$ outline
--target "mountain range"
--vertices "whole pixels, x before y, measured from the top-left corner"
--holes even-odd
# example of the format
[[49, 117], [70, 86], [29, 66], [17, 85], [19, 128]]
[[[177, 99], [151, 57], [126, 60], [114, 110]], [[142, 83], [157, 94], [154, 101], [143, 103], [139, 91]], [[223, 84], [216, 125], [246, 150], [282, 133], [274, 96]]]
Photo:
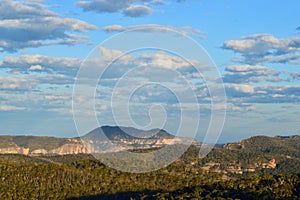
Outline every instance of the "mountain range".
[[119, 151], [131, 149], [142, 149], [159, 148], [164, 145], [181, 144], [199, 144], [196, 140], [188, 138], [176, 137], [164, 130], [159, 129], [141, 130], [130, 127], [107, 126], [103, 126], [93, 130], [81, 137], [71, 138], [41, 137], [43, 136], [0, 136], [0, 154], [13, 154], [36, 155], [56, 155], [79, 154], [104, 153], [106, 152]]
[[[170, 145], [174, 151], [181, 148], [181, 145], [192, 144], [187, 154], [194, 158], [198, 156], [200, 143], [190, 138], [183, 138], [177, 137], [162, 129], [142, 130], [129, 127], [104, 126], [95, 129], [80, 138], [63, 138], [30, 136], [0, 136], [0, 154], [4, 155], [11, 154], [16, 154], [28, 156], [31, 158], [37, 157], [50, 159], [54, 156], [67, 155], [85, 155], [102, 153], [106, 154], [129, 150], [146, 151], [163, 147], [166, 145]], [[216, 145], [210, 153], [203, 158], [192, 161], [188, 159], [187, 164], [197, 166], [203, 170], [213, 172], [224, 174], [243, 175], [249, 173], [263, 173], [267, 171], [282, 173], [300, 173], [300, 135], [292, 136], [278, 136], [274, 137], [262, 136], [256, 136], [236, 142], [220, 145]]]

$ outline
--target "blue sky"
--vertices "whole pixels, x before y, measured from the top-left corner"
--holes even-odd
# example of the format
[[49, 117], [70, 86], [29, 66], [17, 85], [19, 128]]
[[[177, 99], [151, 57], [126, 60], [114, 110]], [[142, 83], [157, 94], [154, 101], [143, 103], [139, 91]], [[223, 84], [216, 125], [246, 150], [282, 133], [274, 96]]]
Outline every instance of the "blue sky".
[[[300, 94], [300, 23], [299, 2], [295, 0], [286, 2], [278, 1], [248, 1], [226, 0], [218, 1], [196, 0], [166, 1], [160, 0], [74, 0], [70, 1], [46, 0], [26, 0], [22, 1], [10, 0], [2, 0], [0, 6], [0, 134], [31, 135], [46, 135], [62, 137], [71, 137], [77, 135], [72, 113], [72, 93], [76, 74], [82, 61], [106, 39], [125, 30], [130, 30], [134, 27], [159, 27], [189, 35], [205, 49], [212, 58], [221, 74], [227, 97], [227, 114], [224, 127], [219, 142], [234, 141], [255, 135], [288, 135], [299, 134]], [[112, 117], [109, 97], [117, 78], [133, 64], [142, 65], [146, 60], [149, 65], [137, 69], [134, 75], [127, 77], [132, 85], [137, 84], [137, 75], [145, 77], [151, 73], [156, 81], [167, 77], [173, 81], [174, 77], [167, 71], [177, 69], [190, 79], [199, 102], [201, 117], [198, 139], [203, 139], [210, 119], [210, 114], [205, 86], [200, 80], [186, 63], [178, 57], [159, 51], [146, 51], [131, 54], [120, 59], [107, 73], [103, 85], [98, 87], [99, 97], [97, 115], [101, 124], [115, 124]], [[176, 97], [162, 87], [147, 86], [136, 91], [132, 104], [133, 116], [141, 126], [147, 124], [147, 111], [153, 104], [157, 105], [153, 111], [158, 113], [162, 111], [160, 106], [166, 106], [164, 116], [170, 117], [164, 127], [171, 132], [176, 132], [180, 112], [177, 108]], [[101, 50], [103, 58], [120, 54], [121, 49], [110, 49], [106, 47]], [[83, 117], [86, 121], [85, 130], [95, 128], [88, 124], [90, 113], [84, 108]], [[191, 62], [197, 63], [194, 57]], [[127, 90], [122, 90], [125, 96]]]

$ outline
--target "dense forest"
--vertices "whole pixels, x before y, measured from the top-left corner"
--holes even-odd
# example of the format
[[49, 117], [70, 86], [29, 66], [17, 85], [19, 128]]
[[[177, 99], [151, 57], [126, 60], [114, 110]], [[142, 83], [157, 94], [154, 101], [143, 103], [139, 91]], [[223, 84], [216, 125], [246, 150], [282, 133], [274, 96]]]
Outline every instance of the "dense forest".
[[[222, 165], [222, 169], [234, 161], [238, 161], [243, 167], [244, 163], [255, 161], [260, 162], [258, 158], [263, 160], [269, 160], [274, 154], [259, 152], [250, 153], [233, 150], [215, 149], [206, 157], [201, 160], [198, 156], [199, 147], [191, 147], [180, 159], [168, 166], [159, 170], [147, 173], [139, 174], [121, 172], [106, 166], [96, 159], [89, 155], [41, 156], [40, 157], [20, 155], [0, 155], [0, 200], [11, 199], [276, 199], [300, 199], [300, 187], [299, 162], [295, 161], [293, 167], [289, 162], [293, 162], [286, 159], [281, 160], [274, 169], [264, 168], [259, 169], [255, 172], [242, 174], [215, 172], [212, 170], [204, 170], [203, 167], [208, 163], [219, 161]], [[285, 164], [289, 169], [282, 170]], [[279, 153], [276, 158], [280, 160]]]

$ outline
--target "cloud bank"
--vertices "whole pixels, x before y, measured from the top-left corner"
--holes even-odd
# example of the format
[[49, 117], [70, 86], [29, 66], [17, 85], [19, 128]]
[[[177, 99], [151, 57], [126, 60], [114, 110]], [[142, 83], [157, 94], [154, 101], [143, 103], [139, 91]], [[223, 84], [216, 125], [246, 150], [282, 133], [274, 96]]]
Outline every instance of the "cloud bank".
[[116, 13], [121, 12], [125, 16], [137, 18], [135, 17], [141, 17], [152, 14], [154, 10], [150, 6], [157, 5], [166, 5], [166, 3], [162, 1], [156, 1], [158, 0], [153, 1], [149, 0], [91, 0], [89, 1], [80, 1], [76, 3], [76, 7], [77, 6], [81, 8], [86, 12], [89, 11], [93, 11], [99, 13]]
[[80, 20], [72, 18], [66, 18], [57, 13], [50, 11], [47, 6], [37, 1], [24, 1], [2, 0], [0, 6], [0, 11], [1, 15], [0, 20], [0, 52], [16, 52], [21, 49], [33, 47], [37, 47], [53, 45], [74, 45], [79, 43], [86, 42], [88, 38], [78, 33], [84, 33], [91, 30], [97, 30], [96, 26]]
[[236, 59], [235, 61], [248, 64], [253, 64], [269, 62], [272, 63], [285, 63], [298, 64], [300, 57], [300, 37], [282, 38], [277, 38], [273, 35], [269, 34], [253, 34], [255, 35], [244, 36], [239, 40], [229, 40], [224, 42], [222, 48], [234, 51], [236, 53], [241, 54], [242, 58], [240, 59]]
[[145, 32], [149, 33], [158, 32], [167, 32], [165, 33], [172, 32], [178, 32], [178, 33], [186, 36], [189, 35], [201, 38], [204, 38], [205, 36], [204, 32], [201, 31], [201, 30], [193, 28], [189, 26], [176, 27], [172, 26], [164, 26], [157, 24], [148, 24], [132, 26], [124, 26], [116, 24], [112, 25], [111, 25], [103, 27], [102, 30], [107, 33], [121, 32], [126, 31], [132, 30], [138, 32]]

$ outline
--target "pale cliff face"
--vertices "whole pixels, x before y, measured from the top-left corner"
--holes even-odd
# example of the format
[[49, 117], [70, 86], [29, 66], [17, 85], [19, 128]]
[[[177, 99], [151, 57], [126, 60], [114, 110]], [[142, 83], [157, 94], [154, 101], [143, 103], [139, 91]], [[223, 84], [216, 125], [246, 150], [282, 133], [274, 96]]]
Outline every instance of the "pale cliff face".
[[59, 155], [76, 154], [92, 153], [93, 152], [89, 152], [82, 144], [77, 144], [65, 144], [58, 148], [48, 151], [44, 149], [37, 149], [32, 151], [28, 148], [19, 147], [19, 146], [4, 148], [0, 148], [0, 154], [14, 154], [33, 155], [40, 155], [55, 154]]
[[88, 152], [84, 145], [80, 143], [74, 143], [76, 144], [69, 143], [71, 144], [65, 144], [60, 147], [49, 151], [50, 154], [56, 154], [60, 155], [73, 154], [90, 153], [92, 152]]
[[33, 154], [38, 154], [36, 155], [43, 154], [48, 154], [48, 151], [44, 149], [38, 149], [34, 150], [30, 153]]
[[29, 153], [29, 148], [26, 148], [20, 147], [15, 144], [11, 144], [7, 147], [4, 147], [0, 148], [0, 154], [21, 154], [28, 155]]
[[0, 151], [1, 154], [18, 154], [19, 152], [19, 148], [15, 147], [10, 147], [6, 148], [1, 148]]
[[[85, 154], [98, 153], [96, 149], [98, 145], [105, 145], [105, 143], [99, 142], [96, 145], [94, 141], [85, 141], [84, 144], [78, 139], [71, 139], [68, 143], [64, 144], [57, 148], [49, 150], [48, 151], [42, 148], [40, 149], [36, 149], [32, 150], [28, 148], [21, 147], [15, 144], [11, 145], [8, 147], [4, 147], [0, 148], [0, 154], [12, 154], [35, 155], [56, 155], [79, 154]], [[117, 143], [122, 145], [121, 149], [124, 150], [128, 149], [132, 149], [134, 145], [140, 145], [139, 148], [143, 148], [160, 147], [167, 144], [168, 145], [181, 143], [179, 142], [183, 141], [177, 138], [172, 139], [137, 139], [129, 141], [124, 140]]]
[[[49, 137], [27, 136], [0, 136], [0, 154], [11, 154], [38, 155], [55, 155], [78, 154], [88, 154], [120, 151], [132, 149], [137, 149], [158, 148], [165, 145], [182, 144], [195, 144], [194, 139], [186, 138], [176, 137], [163, 130], [157, 129], [147, 130], [149, 131], [140, 130], [130, 127], [120, 127], [104, 126], [95, 129], [80, 138], [61, 138]], [[142, 137], [132, 137], [132, 133]], [[104, 138], [109, 138], [109, 142]]]
[[84, 146], [79, 139], [70, 139], [69, 138], [68, 143], [63, 144], [57, 148], [45, 150], [47, 149], [47, 144], [45, 144], [45, 148], [40, 148], [36, 149], [36, 148], [31, 149], [26, 147], [19, 146], [15, 143], [13, 141], [7, 142], [3, 142], [1, 145], [0, 150], [0, 154], [13, 154], [34, 155], [42, 155], [55, 154], [59, 155], [74, 154], [86, 153], [90, 153]]
[[[8, 147], [4, 147], [0, 148], [0, 154], [13, 154], [34, 155], [56, 155], [79, 154], [88, 154], [97, 153], [97, 145], [107, 145], [101, 141], [96, 144], [93, 140], [85, 141], [84, 144], [78, 139], [70, 139], [67, 144], [63, 144], [57, 148], [49, 150], [47, 150], [44, 148], [37, 149], [33, 149], [21, 147], [15, 144], [12, 144]], [[117, 141], [118, 145], [122, 146], [118, 150], [123, 149], [121, 150], [132, 149], [134, 145], [140, 145], [139, 148], [143, 148], [160, 147], [164, 145], [178, 144], [182, 141], [178, 137], [173, 139], [140, 139], [128, 140]]]

